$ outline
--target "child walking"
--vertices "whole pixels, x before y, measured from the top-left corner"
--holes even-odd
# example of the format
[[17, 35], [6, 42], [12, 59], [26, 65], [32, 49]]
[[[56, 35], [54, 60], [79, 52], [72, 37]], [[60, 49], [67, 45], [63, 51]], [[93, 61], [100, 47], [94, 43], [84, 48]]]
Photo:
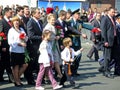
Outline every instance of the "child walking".
[[64, 69], [64, 73], [62, 79], [60, 81], [60, 85], [63, 85], [64, 86], [65, 81], [68, 80], [69, 81], [71, 85], [75, 85], [75, 84], [72, 74], [71, 66], [74, 61], [74, 57], [80, 54], [81, 54], [81, 53], [83, 50], [83, 48], [82, 48], [79, 50], [75, 52], [73, 48], [71, 48], [72, 44], [72, 40], [68, 37], [69, 38], [65, 38], [63, 41], [63, 44], [65, 48], [64, 49], [61, 53], [61, 57], [63, 61]]
[[41, 85], [42, 79], [44, 74], [48, 75], [49, 78], [52, 84], [53, 89], [55, 90], [63, 87], [61, 86], [63, 85], [58, 85], [58, 84], [54, 78], [53, 75], [52, 68], [54, 64], [53, 62], [55, 62], [53, 60], [52, 47], [50, 42], [51, 32], [52, 31], [46, 30], [43, 32], [43, 41], [41, 43], [39, 48], [40, 54], [38, 61], [40, 64], [40, 68], [37, 78], [36, 82], [36, 86], [35, 89], [40, 90], [44, 90], [44, 89]]

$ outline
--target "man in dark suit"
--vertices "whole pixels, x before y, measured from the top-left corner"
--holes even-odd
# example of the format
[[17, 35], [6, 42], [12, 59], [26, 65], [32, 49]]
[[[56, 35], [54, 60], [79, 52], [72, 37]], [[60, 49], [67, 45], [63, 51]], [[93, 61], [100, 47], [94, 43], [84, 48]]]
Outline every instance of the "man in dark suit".
[[27, 34], [26, 28], [27, 30], [27, 22], [29, 21], [30, 17], [30, 13], [29, 6], [24, 5], [23, 7], [24, 9], [24, 15], [22, 17], [24, 23], [24, 27]]
[[[6, 70], [9, 78], [9, 82], [13, 82], [13, 77], [11, 68], [10, 63], [9, 47], [7, 40], [7, 39], [4, 40], [0, 41], [1, 43], [1, 49], [2, 47], [1, 54], [0, 69], [0, 81], [4, 81], [3, 75], [4, 73], [5, 68]], [[9, 29], [13, 26], [12, 25], [10, 21], [11, 16], [12, 18], [12, 9], [10, 8], [5, 8], [4, 11], [5, 14], [4, 17], [0, 22], [0, 32], [1, 32], [5, 33], [6, 37], [7, 38], [8, 33]]]
[[104, 71], [103, 75], [106, 77], [111, 78], [113, 78], [113, 76], [110, 71], [109, 68], [110, 61], [114, 58], [114, 55], [112, 54], [113, 52], [114, 46], [115, 48], [116, 40], [116, 29], [114, 28], [116, 28], [114, 20], [114, 18], [113, 18], [115, 14], [115, 12], [114, 8], [110, 7], [108, 10], [108, 15], [107, 15], [102, 18], [100, 27], [102, 31], [102, 33], [101, 31], [104, 45]]
[[42, 40], [42, 33], [43, 27], [42, 29], [42, 24], [39, 19], [40, 19], [41, 14], [39, 9], [37, 8], [33, 8], [31, 12], [32, 16], [32, 18], [28, 21], [27, 26], [27, 31], [30, 42], [28, 45], [28, 50], [30, 54], [30, 58], [33, 60], [30, 61], [28, 66], [29, 66], [27, 69], [29, 74], [26, 75], [28, 75], [27, 78], [28, 84], [32, 84], [36, 83], [34, 82], [34, 78], [33, 78], [32, 74], [35, 69], [36, 73], [38, 73], [39, 67], [38, 60], [39, 54], [39, 49], [38, 51], [39, 47], [39, 46]]
[[[96, 29], [96, 31], [94, 30], [95, 31], [91, 31], [91, 35], [90, 39], [92, 40], [93, 44], [90, 50], [87, 55], [87, 57], [91, 59], [94, 53], [95, 61], [98, 61], [99, 57], [99, 56], [98, 52], [101, 47], [101, 32]], [[96, 17], [95, 18], [91, 23], [92, 26], [93, 24], [93, 27], [100, 28], [100, 22], [101, 14], [100, 13], [96, 13]]]
[[115, 56], [116, 54], [115, 59], [115, 66], [114, 75], [120, 76], [120, 14], [118, 14], [115, 16], [116, 20], [116, 32], [118, 41], [117, 39], [118, 44], [117, 42], [115, 49], [116, 47], [115, 53], [116, 51]]
[[25, 9], [21, 6], [18, 6], [16, 9], [16, 15], [20, 20], [20, 27], [22, 27], [25, 31], [26, 32], [24, 20], [23, 22], [24, 10]]
[[62, 41], [66, 34], [65, 34], [67, 27], [67, 25], [66, 25], [64, 20], [66, 19], [66, 11], [62, 10], [61, 10], [59, 14], [59, 16], [55, 23], [55, 27], [59, 26], [60, 27], [62, 28], [60, 29], [58, 30], [56, 27], [58, 33], [59, 31], [60, 30], [60, 36], [59, 34], [60, 38], [58, 42], [59, 42], [60, 49], [62, 52], [63, 46]]

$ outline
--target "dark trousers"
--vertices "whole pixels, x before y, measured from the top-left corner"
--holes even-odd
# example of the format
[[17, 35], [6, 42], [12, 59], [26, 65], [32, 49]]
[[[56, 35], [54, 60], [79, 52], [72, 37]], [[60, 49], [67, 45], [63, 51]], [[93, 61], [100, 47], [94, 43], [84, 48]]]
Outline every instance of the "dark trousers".
[[[35, 77], [33, 76], [33, 72], [37, 74], [36, 75], [38, 74], [39, 70], [39, 65], [38, 60], [39, 54], [37, 53], [35, 54], [31, 53], [33, 54], [30, 53], [29, 55], [31, 60], [30, 61], [28, 64], [28, 66], [25, 72], [24, 71], [24, 75], [28, 83], [31, 82], [33, 82]], [[34, 53], [35, 53], [35, 52], [34, 51]]]
[[98, 51], [96, 47], [94, 46], [96, 45], [93, 45], [87, 55], [88, 56], [91, 58], [93, 55], [94, 53], [94, 57], [97, 62], [99, 58], [99, 56]]
[[10, 57], [8, 49], [6, 52], [1, 52], [1, 56], [0, 67], [0, 80], [1, 80], [5, 79], [3, 77], [4, 71], [5, 69], [8, 75], [9, 81], [12, 82], [13, 82], [13, 77], [10, 63]]
[[[112, 54], [114, 57], [113, 58], [115, 62], [115, 68], [114, 73], [120, 75], [120, 45], [116, 43], [115, 43], [113, 48], [112, 49]], [[116, 42], [117, 42], [117, 41], [116, 40]]]
[[111, 61], [111, 52], [112, 48], [104, 48], [104, 71], [109, 73], [110, 71], [109, 65]]
[[111, 47], [104, 47], [104, 54], [103, 52], [104, 56], [104, 72], [109, 73], [110, 73], [110, 67], [109, 69], [110, 65], [110, 64], [113, 58], [114, 60], [115, 58], [115, 62], [117, 60], [119, 55], [118, 56], [117, 50], [118, 52], [118, 48], [117, 37], [115, 37], [114, 40], [113, 46]]
[[[72, 75], [68, 75], [68, 65], [66, 63], [64, 66], [64, 72], [63, 76], [60, 81], [60, 85], [64, 85], [64, 83], [68, 80], [70, 83], [71, 85], [74, 81]], [[73, 73], [73, 72], [72, 71], [72, 73]]]
[[118, 75], [120, 75], [120, 46], [117, 46], [119, 47], [115, 47], [117, 48], [116, 53], [117, 51], [115, 58], [114, 57], [115, 62], [115, 66], [114, 73]]

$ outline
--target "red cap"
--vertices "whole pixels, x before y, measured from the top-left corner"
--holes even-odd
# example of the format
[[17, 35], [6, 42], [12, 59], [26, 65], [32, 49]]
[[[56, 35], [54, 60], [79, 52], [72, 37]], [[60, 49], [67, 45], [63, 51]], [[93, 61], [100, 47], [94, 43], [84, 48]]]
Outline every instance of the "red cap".
[[46, 13], [49, 14], [49, 13], [53, 13], [53, 11], [54, 9], [50, 7], [47, 7], [46, 9]]

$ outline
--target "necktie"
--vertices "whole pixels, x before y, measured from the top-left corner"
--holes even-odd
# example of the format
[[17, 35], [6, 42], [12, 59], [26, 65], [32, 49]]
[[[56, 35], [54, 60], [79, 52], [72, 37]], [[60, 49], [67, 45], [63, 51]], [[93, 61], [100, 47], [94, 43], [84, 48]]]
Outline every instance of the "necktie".
[[63, 22], [61, 22], [61, 26], [63, 26]]
[[110, 18], [114, 27], [114, 36], [116, 36], [116, 32], [115, 27], [116, 27], [114, 22], [113, 19], [114, 18]]
[[12, 24], [10, 20], [9, 19], [8, 23], [12, 28]]
[[38, 25], [40, 29], [41, 31], [42, 29], [38, 21], [37, 22]]

